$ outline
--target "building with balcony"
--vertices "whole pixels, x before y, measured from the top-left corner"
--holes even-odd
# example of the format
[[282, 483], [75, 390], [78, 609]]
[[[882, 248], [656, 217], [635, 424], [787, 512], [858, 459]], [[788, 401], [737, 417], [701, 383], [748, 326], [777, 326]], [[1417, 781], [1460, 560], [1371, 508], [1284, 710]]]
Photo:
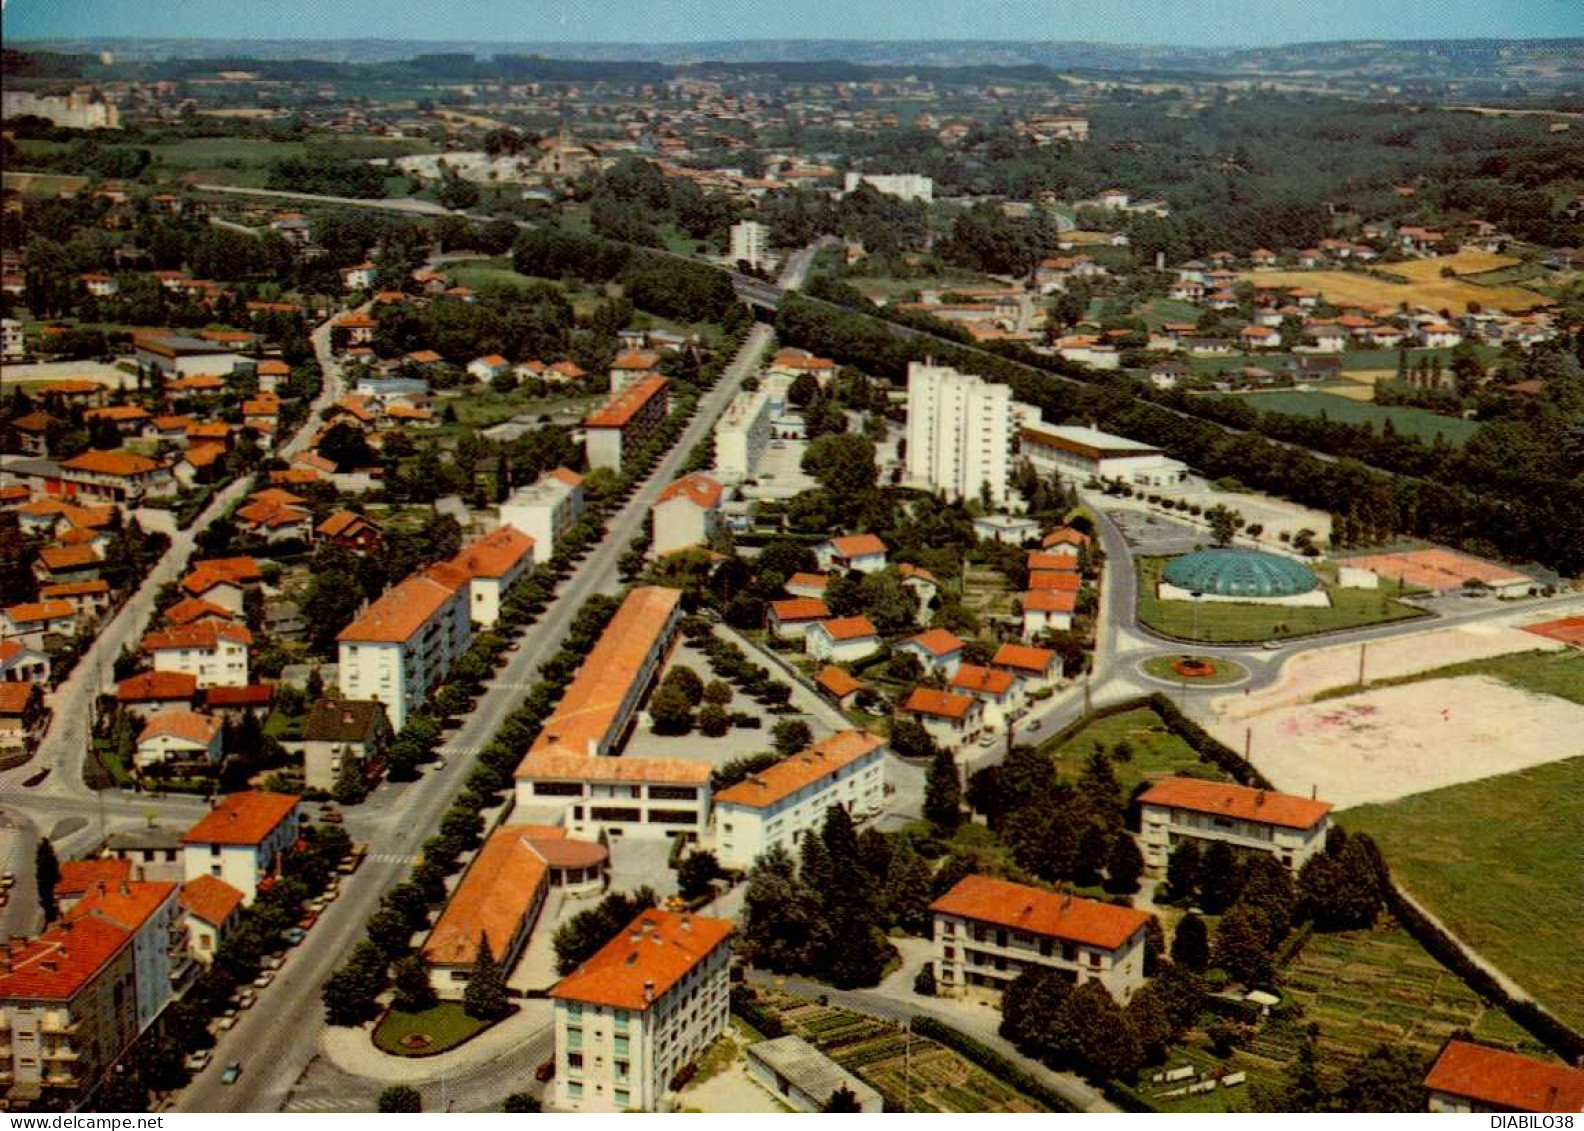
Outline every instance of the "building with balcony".
[[590, 469], [607, 468], [620, 472], [625, 459], [659, 433], [669, 413], [670, 383], [664, 376], [650, 375], [641, 378], [615, 393], [584, 421], [586, 452]]
[[551, 1099], [556, 1110], [578, 1112], [656, 1111], [677, 1072], [695, 1059], [725, 1031], [729, 1016], [730, 921], [650, 908], [552, 989], [556, 1068]]
[[1185, 841], [1196, 841], [1202, 849], [1207, 842], [1222, 841], [1239, 850], [1269, 853], [1294, 873], [1324, 848], [1330, 821], [1331, 803], [1246, 786], [1173, 776], [1157, 783], [1137, 799], [1141, 809], [1140, 842], [1147, 867], [1164, 870], [1174, 849]]
[[755, 476], [762, 456], [772, 439], [775, 405], [770, 388], [763, 386], [757, 389], [738, 392], [715, 425], [715, 473], [722, 483], [736, 484]]
[[251, 906], [263, 881], [278, 871], [281, 861], [297, 842], [300, 825], [299, 798], [294, 795], [251, 791], [227, 795], [182, 837], [185, 880], [189, 882], [207, 874], [222, 880], [242, 893], [244, 905]]
[[967, 876], [932, 904], [934, 961], [938, 992], [946, 997], [998, 996], [1027, 966], [1053, 970], [1076, 985], [1097, 981], [1120, 1003], [1125, 1003], [1144, 982], [1145, 934], [1149, 916], [1140, 911], [978, 875]]
[[253, 634], [242, 625], [205, 621], [149, 633], [141, 639], [141, 650], [152, 657], [154, 671], [193, 675], [199, 688], [220, 687], [243, 687], [249, 684], [249, 657]]
[[341, 692], [351, 699], [377, 700], [386, 706], [393, 730], [400, 731], [407, 718], [441, 682], [472, 639], [467, 583], [456, 587], [429, 576], [415, 575], [388, 590], [338, 635], [339, 680]]
[[1013, 434], [1013, 413], [1011, 388], [945, 367], [911, 361], [908, 371], [907, 426], [907, 471], [909, 480], [945, 493], [948, 499], [988, 500], [992, 506], [1003, 506], [1008, 502]]

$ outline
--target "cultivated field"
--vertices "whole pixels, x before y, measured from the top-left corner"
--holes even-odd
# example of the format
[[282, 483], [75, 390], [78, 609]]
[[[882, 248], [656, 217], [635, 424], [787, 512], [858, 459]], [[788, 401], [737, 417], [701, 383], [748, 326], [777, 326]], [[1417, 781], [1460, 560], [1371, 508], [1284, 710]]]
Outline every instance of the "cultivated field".
[[[1566, 1021], [1584, 1027], [1584, 983], [1577, 966], [1584, 953], [1584, 920], [1576, 912], [1579, 896], [1579, 852], [1584, 820], [1584, 757], [1580, 757], [1418, 795], [1397, 802], [1349, 810], [1343, 821], [1349, 830], [1368, 833], [1378, 842], [1398, 879], [1447, 924], [1449, 928]], [[1575, 666], [1578, 697], [1584, 700], [1584, 656]], [[1584, 738], [1576, 734], [1574, 742], [1584, 755]]]
[[1400, 406], [1381, 406], [1365, 401], [1354, 400], [1345, 392], [1340, 391], [1282, 391], [1239, 394], [1237, 399], [1258, 409], [1316, 418], [1323, 416], [1332, 421], [1349, 424], [1369, 424], [1376, 434], [1382, 434], [1388, 419], [1399, 434], [1431, 441], [1438, 433], [1454, 444], [1465, 443], [1479, 430], [1480, 424], [1475, 421], [1441, 415], [1419, 408]]
[[1584, 753], [1584, 706], [1522, 688], [1484, 674], [1395, 685], [1316, 703], [1280, 708], [1231, 726], [1221, 722], [1211, 729], [1234, 748], [1243, 745], [1245, 726], [1252, 730], [1251, 759], [1282, 790], [1307, 795], [1312, 791], [1340, 808], [1389, 801], [1430, 790], [1514, 771]]
[[1396, 306], [1402, 303], [1438, 310], [1446, 307], [1455, 313], [1465, 312], [1471, 302], [1489, 309], [1524, 311], [1549, 304], [1550, 298], [1531, 290], [1513, 285], [1488, 286], [1440, 276], [1441, 268], [1448, 267], [1464, 275], [1510, 267], [1519, 261], [1478, 251], [1465, 251], [1452, 256], [1383, 265], [1381, 270], [1413, 280], [1405, 285], [1350, 271], [1250, 271], [1240, 277], [1259, 286], [1301, 287], [1318, 291], [1331, 304], [1369, 307]]

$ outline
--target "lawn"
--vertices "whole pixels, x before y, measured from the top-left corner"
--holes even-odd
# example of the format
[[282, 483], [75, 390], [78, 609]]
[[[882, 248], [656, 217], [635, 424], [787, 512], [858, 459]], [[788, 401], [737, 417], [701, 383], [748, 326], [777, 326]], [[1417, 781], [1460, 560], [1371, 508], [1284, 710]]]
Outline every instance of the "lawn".
[[882, 1094], [887, 1111], [1000, 1113], [1046, 1111], [1043, 1106], [995, 1078], [950, 1049], [920, 1037], [910, 1037], [893, 1024], [861, 1014], [778, 993], [761, 990], [760, 1002], [778, 1013], [790, 1032], [801, 1036]]
[[[1584, 756], [1420, 794], [1391, 803], [1350, 809], [1343, 820], [1349, 829], [1368, 833], [1377, 841], [1398, 878], [1453, 931], [1575, 1028], [1584, 1026], [1584, 982], [1579, 975], [1579, 961], [1584, 955], [1584, 921], [1578, 914], [1580, 830], [1584, 830]], [[1535, 690], [1564, 691], [1574, 702], [1584, 702], [1584, 655], [1548, 656], [1538, 678], [1508, 681]], [[1524, 658], [1506, 657], [1479, 665], [1499, 668], [1504, 660], [1524, 663]]]
[[1160, 298], [1151, 301], [1140, 310], [1140, 314], [1151, 330], [1159, 330], [1166, 322], [1189, 323], [1196, 323], [1203, 312], [1199, 307], [1191, 303], [1179, 300]]
[[1210, 643], [1250, 643], [1364, 626], [1429, 615], [1390, 597], [1385, 589], [1373, 590], [1343, 588], [1329, 583], [1327, 567], [1318, 568], [1331, 600], [1330, 607], [1297, 607], [1236, 603], [1177, 601], [1162, 601], [1156, 594], [1166, 557], [1138, 557], [1139, 618], [1146, 626], [1175, 637]]
[[455, 409], [458, 426], [462, 432], [486, 428], [521, 415], [550, 415], [566, 411], [583, 413], [599, 402], [601, 394], [581, 396], [535, 396], [524, 387], [504, 393], [485, 388], [456, 398], [446, 398], [443, 403]]
[[1109, 751], [1124, 739], [1132, 748], [1132, 758], [1125, 762], [1112, 760], [1113, 771], [1125, 795], [1141, 782], [1177, 774], [1225, 781], [1225, 775], [1200, 759], [1188, 744], [1167, 729], [1157, 714], [1147, 706], [1128, 711], [1096, 719], [1064, 740], [1052, 739], [1041, 747], [1042, 752], [1051, 757], [1059, 779], [1071, 782], [1077, 779], [1097, 745]]
[[1277, 391], [1237, 395], [1237, 400], [1261, 410], [1315, 418], [1323, 416], [1332, 421], [1349, 424], [1368, 423], [1377, 435], [1382, 434], [1388, 419], [1399, 434], [1430, 441], [1439, 433], [1453, 444], [1464, 444], [1480, 429], [1478, 421], [1440, 415], [1420, 408], [1397, 406], [1385, 407], [1323, 392], [1309, 391]]
[[[1186, 687], [1205, 686], [1216, 686], [1239, 682], [1248, 676], [1248, 670], [1235, 661], [1218, 657], [1183, 655], [1177, 656], [1155, 656], [1145, 662], [1144, 671], [1155, 678], [1181, 684]], [[1201, 675], [1185, 676], [1173, 667], [1177, 662], [1188, 659], [1198, 660], [1208, 664], [1211, 670]]]
[[1239, 278], [1259, 286], [1300, 287], [1320, 292], [1328, 303], [1368, 307], [1395, 306], [1405, 303], [1437, 310], [1446, 308], [1459, 315], [1473, 302], [1486, 308], [1522, 312], [1548, 304], [1546, 296], [1516, 285], [1484, 286], [1461, 279], [1440, 277], [1441, 268], [1450, 267], [1468, 274], [1490, 271], [1515, 264], [1515, 260], [1478, 252], [1465, 252], [1455, 256], [1383, 265], [1381, 271], [1411, 279], [1410, 283], [1399, 283], [1358, 272], [1335, 270], [1306, 271], [1302, 270], [1244, 272]]
[[[468, 1017], [461, 1002], [442, 1002], [429, 1009], [415, 1014], [390, 1009], [377, 1025], [372, 1036], [376, 1047], [389, 1054], [406, 1057], [431, 1055], [458, 1047], [490, 1027], [493, 1023]], [[409, 1046], [408, 1038], [427, 1038], [427, 1043], [420, 1048]]]
[[87, 177], [72, 175], [7, 170], [3, 174], [3, 183], [5, 188], [27, 196], [56, 196], [63, 192], [75, 192], [80, 190], [89, 182]]

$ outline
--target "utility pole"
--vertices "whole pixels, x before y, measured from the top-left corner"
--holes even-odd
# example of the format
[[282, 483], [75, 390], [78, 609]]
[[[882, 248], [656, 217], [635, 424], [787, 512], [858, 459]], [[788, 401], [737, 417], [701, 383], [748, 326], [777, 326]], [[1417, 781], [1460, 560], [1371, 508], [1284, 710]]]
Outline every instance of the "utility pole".
[[1361, 690], [1365, 684], [1367, 642], [1362, 642], [1360, 646], [1358, 684]]

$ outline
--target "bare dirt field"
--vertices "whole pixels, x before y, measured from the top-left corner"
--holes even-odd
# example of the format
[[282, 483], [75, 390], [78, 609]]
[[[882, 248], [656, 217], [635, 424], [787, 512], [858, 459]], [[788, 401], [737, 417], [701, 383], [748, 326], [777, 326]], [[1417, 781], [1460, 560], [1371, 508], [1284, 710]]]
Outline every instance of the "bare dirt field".
[[[1467, 676], [1389, 687], [1343, 698], [1278, 709], [1247, 722], [1252, 729], [1251, 760], [1282, 790], [1307, 795], [1311, 792], [1341, 808], [1386, 801], [1429, 790], [1510, 772], [1584, 753], [1584, 707], [1553, 697], [1533, 694], [1486, 676]], [[1243, 726], [1211, 728], [1240, 750], [1244, 742]]]
[[1434, 309], [1446, 308], [1461, 314], [1472, 301], [1487, 308], [1523, 312], [1552, 302], [1546, 296], [1516, 285], [1486, 286], [1440, 275], [1441, 268], [1448, 267], [1460, 274], [1474, 274], [1516, 264], [1517, 260], [1480, 251], [1468, 251], [1453, 255], [1383, 265], [1382, 270], [1411, 279], [1411, 283], [1403, 284], [1357, 272], [1334, 270], [1247, 271], [1240, 277], [1260, 287], [1300, 287], [1318, 291], [1331, 303], [1340, 305], [1395, 306], [1402, 302]]

